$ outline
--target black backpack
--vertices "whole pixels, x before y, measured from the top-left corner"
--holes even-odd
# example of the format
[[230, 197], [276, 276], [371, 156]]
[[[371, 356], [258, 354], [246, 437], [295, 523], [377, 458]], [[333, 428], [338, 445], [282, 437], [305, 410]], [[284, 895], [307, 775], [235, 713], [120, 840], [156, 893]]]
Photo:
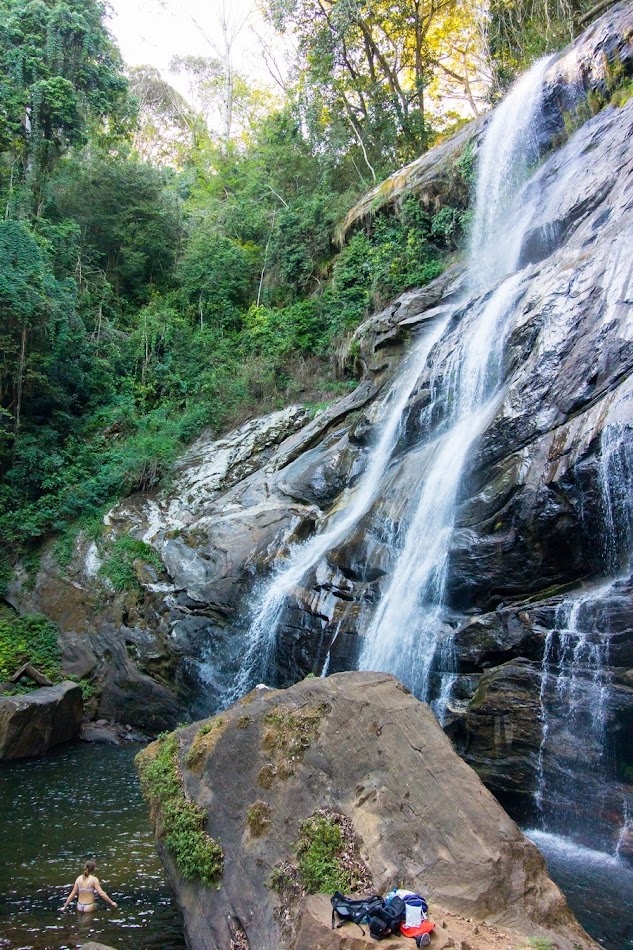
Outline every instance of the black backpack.
[[406, 905], [404, 900], [395, 895], [388, 903], [382, 901], [381, 906], [377, 906], [372, 912], [369, 919], [369, 925], [370, 935], [374, 938], [378, 940], [384, 939], [392, 934], [398, 934], [400, 931], [400, 925], [404, 922], [406, 914]]
[[336, 892], [331, 898], [332, 910], [332, 930], [335, 926], [335, 915], [339, 916], [339, 922], [335, 927], [340, 928], [344, 923], [351, 922], [358, 924], [364, 936], [366, 934], [361, 925], [363, 921], [368, 921], [374, 914], [384, 906], [384, 902], [382, 898], [376, 895], [365, 899], [352, 899], [345, 896], [340, 892]]

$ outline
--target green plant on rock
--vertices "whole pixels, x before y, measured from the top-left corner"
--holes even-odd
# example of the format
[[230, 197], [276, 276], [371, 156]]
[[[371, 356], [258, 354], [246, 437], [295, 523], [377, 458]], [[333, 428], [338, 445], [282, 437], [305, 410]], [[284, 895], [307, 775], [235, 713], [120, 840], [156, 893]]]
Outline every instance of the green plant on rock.
[[203, 767], [208, 756], [213, 750], [223, 731], [224, 722], [221, 717], [217, 717], [200, 727], [195, 736], [187, 754], [186, 761], [187, 767], [196, 774], [201, 774]]
[[354, 828], [350, 819], [329, 809], [321, 809], [300, 824], [298, 838], [292, 847], [294, 860], [288, 859], [275, 865], [267, 886], [279, 893], [287, 904], [309, 893], [341, 891], [369, 891], [372, 886], [372, 875], [357, 854]]
[[135, 569], [135, 561], [139, 560], [154, 567], [158, 571], [162, 570], [163, 565], [157, 553], [147, 544], [128, 535], [116, 539], [102, 565], [99, 572], [106, 578], [117, 592], [130, 591], [138, 587], [139, 583]]
[[80, 685], [82, 692], [82, 697], [85, 704], [95, 696], [97, 691], [95, 686], [91, 684], [89, 680], [85, 678], [81, 679], [75, 674], [68, 674], [65, 678]]
[[295, 845], [295, 852], [298, 859], [298, 871], [302, 883], [308, 893], [333, 892], [337, 890], [346, 891], [350, 889], [351, 883], [350, 874], [343, 862], [344, 841], [340, 826], [324, 815], [316, 815], [301, 823], [299, 837]]
[[150, 815], [155, 827], [156, 833], [171, 853], [180, 872], [186, 880], [199, 880], [207, 887], [217, 884], [223, 872], [224, 855], [220, 844], [204, 831], [206, 813], [194, 803], [186, 798], [178, 768], [178, 738], [174, 732], [161, 737], [136, 756], [136, 761], [142, 792], [150, 808]]
[[0, 681], [6, 680], [24, 663], [28, 662], [54, 682], [61, 678], [61, 650], [58, 644], [58, 632], [56, 626], [46, 618], [40, 615], [14, 615], [8, 611], [0, 613]]
[[527, 941], [527, 945], [535, 950], [554, 950], [554, 946], [551, 940], [544, 938], [531, 938]]

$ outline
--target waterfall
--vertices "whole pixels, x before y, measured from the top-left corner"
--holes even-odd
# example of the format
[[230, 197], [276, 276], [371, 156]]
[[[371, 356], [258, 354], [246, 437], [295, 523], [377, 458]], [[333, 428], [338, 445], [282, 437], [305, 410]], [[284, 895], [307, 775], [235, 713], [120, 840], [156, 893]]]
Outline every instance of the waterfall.
[[[610, 631], [607, 616], [601, 608], [612, 600], [616, 588], [630, 571], [633, 554], [633, 441], [631, 437], [631, 394], [626, 394], [611, 406], [602, 430], [598, 468], [598, 485], [602, 498], [601, 546], [607, 580], [591, 591], [565, 599], [557, 608], [554, 629], [547, 634], [543, 655], [540, 700], [542, 734], [537, 767], [535, 801], [543, 828], [574, 833], [574, 826], [550, 801], [574, 797], [580, 768], [593, 773], [600, 789], [594, 806], [597, 819], [604, 805], [604, 796], [614, 773], [613, 751], [609, 742], [608, 707], [612, 676], [609, 672]], [[601, 845], [617, 855], [628, 826], [628, 803], [626, 795], [622, 793], [623, 824], [619, 842], [614, 844], [603, 838]], [[565, 767], [556, 769], [556, 759], [561, 759], [561, 749], [565, 750]], [[582, 749], [582, 759], [574, 761], [573, 750]]]
[[[420, 483], [416, 506], [394, 565], [392, 582], [380, 603], [366, 636], [360, 662], [362, 668], [383, 669], [397, 674], [424, 696], [429, 672], [443, 626], [441, 617], [449, 548], [460, 481], [470, 449], [494, 413], [500, 392], [505, 331], [516, 300], [517, 282], [515, 276], [521, 241], [530, 217], [525, 207], [512, 206], [519, 188], [538, 153], [533, 127], [540, 110], [543, 76], [549, 60], [540, 60], [516, 85], [491, 120], [482, 152], [471, 253], [469, 285], [474, 292], [491, 287], [501, 277], [507, 278], [490, 294], [463, 301], [446, 317], [439, 319], [412, 351], [385, 401], [385, 412], [377, 442], [361, 480], [342, 501], [321, 531], [306, 543], [293, 547], [289, 556], [255, 598], [243, 660], [227, 700], [234, 700], [256, 681], [274, 675], [277, 632], [289, 596], [326, 553], [343, 542], [374, 503], [396, 445], [407, 404], [430, 354], [459, 310], [476, 313], [475, 322], [464, 332], [447, 368], [448, 385], [437, 387], [436, 404], [448, 421], [440, 435], [431, 436], [432, 463]], [[451, 645], [447, 639], [443, 665], [450, 667]], [[516, 222], [511, 229], [504, 225], [513, 215]]]
[[[360, 659], [361, 669], [379, 669], [394, 673], [423, 698], [430, 699], [431, 671], [441, 674], [441, 685], [434, 707], [441, 719], [454, 681], [450, 627], [445, 625], [445, 594], [450, 546], [455, 522], [458, 494], [470, 451], [491, 420], [502, 395], [504, 345], [510, 317], [514, 312], [520, 279], [516, 272], [523, 237], [530, 220], [530, 204], [517, 202], [517, 196], [538, 153], [536, 130], [542, 102], [543, 77], [548, 64], [548, 58], [538, 61], [516, 85], [492, 117], [481, 152], [469, 265], [469, 287], [477, 295], [461, 305], [462, 312], [468, 312], [469, 320], [462, 330], [447, 372], [448, 385], [438, 388], [436, 399], [449, 425], [432, 443], [432, 458], [420, 482], [416, 507], [393, 569], [392, 577], [368, 629]], [[480, 295], [502, 277], [502, 283], [489, 295]]]
[[422, 696], [427, 698], [431, 666], [443, 633], [448, 634], [447, 650], [450, 656], [450, 633], [443, 630], [442, 620], [450, 541], [454, 525], [457, 495], [469, 451], [490, 420], [497, 406], [506, 319], [513, 309], [517, 280], [513, 277], [506, 280], [483, 305], [473, 332], [461, 337], [461, 346], [456, 350], [450, 375], [452, 382], [435, 398], [449, 414], [449, 427], [431, 443], [432, 458], [420, 484], [416, 505], [394, 566], [390, 583], [383, 595], [366, 634], [360, 660], [360, 668], [390, 671]]
[[[609, 689], [611, 678], [609, 671], [609, 636], [601, 627], [599, 607], [609, 596], [613, 583], [607, 582], [592, 591], [564, 601], [557, 609], [554, 629], [547, 634], [542, 665], [542, 682], [540, 696], [542, 735], [538, 758], [536, 800], [542, 823], [547, 828], [550, 824], [547, 802], [553, 790], [557, 794], [566, 791], [573, 797], [578, 780], [577, 771], [572, 768], [560, 770], [564, 773], [555, 780], [549, 778], [547, 766], [549, 757], [554, 751], [558, 757], [564, 750], [582, 747], [585, 766], [591, 770], [604, 788], [608, 770], [607, 718]], [[568, 765], [574, 757], [567, 751], [565, 761]]]
[[[544, 57], [535, 63], [529, 72], [519, 80], [495, 111], [483, 143], [479, 163], [470, 246], [469, 282], [473, 288], [486, 288], [500, 278], [514, 271], [520, 250], [522, 237], [529, 220], [532, 209], [529, 203], [519, 208], [515, 203], [516, 196], [539, 157], [538, 120], [542, 105], [543, 78], [553, 57]], [[508, 228], [509, 216], [514, 216], [516, 224]]]
[[310, 570], [315, 567], [325, 554], [343, 541], [367, 512], [375, 499], [399, 437], [406, 407], [431, 351], [444, 331], [448, 318], [441, 315], [412, 350], [386, 397], [383, 406], [383, 419], [379, 429], [379, 437], [365, 470], [358, 482], [346, 495], [324, 529], [302, 545], [294, 546], [286, 563], [282, 564], [260, 594], [253, 610], [244, 657], [229, 697], [229, 702], [238, 697], [256, 681], [273, 674], [278, 626], [286, 605], [287, 598]]

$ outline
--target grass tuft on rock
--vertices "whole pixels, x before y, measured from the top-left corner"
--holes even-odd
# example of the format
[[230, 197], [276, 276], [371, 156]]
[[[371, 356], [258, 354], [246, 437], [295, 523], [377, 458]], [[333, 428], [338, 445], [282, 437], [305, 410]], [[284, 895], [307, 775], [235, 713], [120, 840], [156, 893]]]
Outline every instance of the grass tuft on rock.
[[217, 717], [200, 727], [189, 749], [186, 760], [186, 765], [195, 774], [199, 775], [201, 774], [208, 756], [213, 750], [223, 731], [224, 726], [224, 722], [221, 717]]
[[150, 816], [154, 824], [157, 837], [163, 841], [185, 880], [199, 880], [207, 887], [217, 884], [223, 872], [224, 858], [221, 845], [204, 831], [205, 813], [193, 802], [186, 798], [178, 766], [178, 738], [174, 732], [153, 743], [136, 756], [136, 764], [143, 794], [150, 807]]
[[374, 886], [368, 869], [357, 853], [356, 838], [352, 821], [348, 817], [327, 809], [321, 809], [300, 824], [298, 837], [293, 846], [295, 861], [287, 860], [277, 865], [273, 870], [269, 882], [271, 888], [291, 900], [311, 893], [332, 893], [337, 890], [348, 892], [368, 891]]
[[[326, 703], [318, 706], [293, 707], [285, 705], [278, 705], [262, 719], [265, 727], [261, 742], [262, 749], [273, 761], [270, 767], [273, 777], [284, 779], [293, 774], [295, 763], [300, 761], [304, 753], [316, 735], [323, 716], [329, 711]], [[264, 787], [270, 787], [261, 782], [261, 772], [259, 782]]]
[[157, 553], [146, 543], [130, 536], [124, 536], [117, 539], [105, 559], [100, 569], [100, 574], [106, 578], [117, 592], [130, 591], [139, 588], [139, 582], [135, 567], [135, 562], [140, 561], [153, 567], [158, 571], [163, 570], [163, 565]]
[[299, 860], [298, 866], [299, 874], [302, 883], [308, 893], [331, 892], [338, 890], [345, 891], [351, 889], [351, 875], [343, 860], [344, 842], [340, 826], [328, 817], [318, 814], [301, 823], [299, 837], [295, 845], [295, 852]]
[[267, 802], [260, 800], [256, 800], [249, 808], [247, 812], [247, 824], [252, 837], [262, 837], [267, 833], [271, 823], [271, 811], [270, 806]]

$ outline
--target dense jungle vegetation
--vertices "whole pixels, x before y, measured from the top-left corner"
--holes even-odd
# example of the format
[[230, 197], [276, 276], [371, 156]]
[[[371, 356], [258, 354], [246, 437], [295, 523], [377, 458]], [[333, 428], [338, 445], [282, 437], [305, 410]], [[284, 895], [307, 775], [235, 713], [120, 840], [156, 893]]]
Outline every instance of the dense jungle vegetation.
[[253, 414], [297, 400], [318, 405], [354, 383], [334, 375], [332, 353], [369, 310], [398, 292], [436, 277], [462, 238], [467, 202], [431, 212], [409, 197], [397, 213], [377, 215], [338, 249], [332, 241], [336, 225], [363, 192], [481, 110], [538, 54], [571, 38], [584, 8], [574, 0], [494, 0], [485, 11], [466, 0], [366, 0], [265, 0], [265, 15], [276, 31], [295, 37], [296, 61], [277, 94], [255, 85], [228, 61], [181, 56], [174, 65], [191, 83], [190, 103], [150, 66], [127, 71], [108, 28], [107, 5], [97, 0], [0, 0], [0, 536], [5, 580], [18, 556], [34, 568], [41, 540], [57, 535], [62, 558], [74, 529], [98, 522], [106, 505], [127, 493], [156, 486], [179, 451], [206, 425], [218, 432]]

